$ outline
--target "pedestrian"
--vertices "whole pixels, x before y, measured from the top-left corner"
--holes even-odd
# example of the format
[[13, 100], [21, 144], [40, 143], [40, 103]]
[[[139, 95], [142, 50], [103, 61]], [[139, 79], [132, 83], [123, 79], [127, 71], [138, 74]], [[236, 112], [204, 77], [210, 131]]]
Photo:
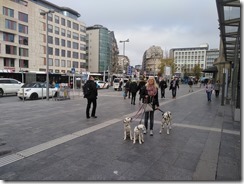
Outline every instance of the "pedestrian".
[[87, 91], [88, 91], [85, 97], [86, 98], [87, 98], [86, 116], [87, 119], [91, 118], [90, 117], [90, 111], [91, 105], [92, 103], [92, 108], [91, 117], [93, 118], [97, 118], [96, 114], [97, 100], [97, 96], [98, 94], [96, 84], [94, 81], [94, 80], [93, 76], [89, 76], [89, 81], [88, 79], [85, 85], [87, 85]]
[[206, 91], [207, 95], [207, 98], [209, 102], [211, 102], [211, 98], [212, 92], [214, 88], [214, 87], [211, 80], [208, 80], [208, 82], [205, 86]]
[[172, 78], [171, 83], [170, 81], [170, 86], [169, 90], [172, 90], [172, 98], [175, 99], [176, 98], [177, 88], [179, 89], [179, 84], [178, 80], [175, 79], [177, 78]]
[[221, 81], [217, 80], [215, 85], [214, 86], [215, 93], [215, 97], [218, 97], [219, 96], [220, 88], [220, 82]]
[[188, 84], [189, 88], [189, 92], [193, 92], [193, 87], [192, 89], [193, 83], [192, 79], [189, 79]]
[[132, 95], [131, 102], [131, 104], [135, 105], [135, 101], [137, 92], [138, 90], [138, 86], [136, 80], [133, 80], [130, 84], [129, 92], [130, 91]]
[[153, 111], [151, 111], [145, 112], [144, 123], [146, 129], [145, 129], [143, 133], [145, 134], [147, 133], [148, 125], [148, 119], [150, 119], [150, 136], [153, 136], [154, 117], [154, 111], [159, 108], [158, 93], [158, 86], [156, 82], [154, 77], [149, 77], [146, 84], [145, 85], [142, 89], [141, 94], [143, 98], [143, 103], [150, 104], [152, 105]]
[[125, 87], [125, 99], [128, 95], [129, 100], [130, 98], [130, 93], [131, 95], [130, 88], [131, 79], [130, 79], [126, 82]]
[[119, 86], [118, 91], [122, 91], [122, 89], [123, 83], [122, 78], [119, 83]]
[[167, 87], [167, 83], [164, 79], [164, 78], [160, 81], [159, 86], [161, 90], [161, 98], [165, 98], [165, 90]]
[[139, 95], [139, 105], [143, 99], [141, 92], [143, 87], [145, 86], [146, 82], [144, 78], [142, 78], [139, 83], [138, 85]]

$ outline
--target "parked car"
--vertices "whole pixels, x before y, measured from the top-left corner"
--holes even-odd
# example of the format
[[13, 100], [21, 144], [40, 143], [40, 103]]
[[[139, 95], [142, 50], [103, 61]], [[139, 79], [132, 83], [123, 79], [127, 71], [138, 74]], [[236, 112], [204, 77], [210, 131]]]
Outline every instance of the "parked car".
[[[31, 83], [27, 83], [22, 86], [21, 89], [18, 90], [17, 96], [21, 99], [26, 99], [35, 100], [41, 98], [46, 98], [46, 83], [44, 82], [33, 82]], [[57, 97], [57, 90], [53, 85], [49, 85], [49, 97]]]
[[109, 84], [107, 82], [101, 81], [95, 81], [99, 89], [108, 89], [109, 88]]
[[5, 94], [17, 94], [18, 90], [25, 84], [17, 80], [10, 78], [0, 78], [0, 96], [3, 96]]

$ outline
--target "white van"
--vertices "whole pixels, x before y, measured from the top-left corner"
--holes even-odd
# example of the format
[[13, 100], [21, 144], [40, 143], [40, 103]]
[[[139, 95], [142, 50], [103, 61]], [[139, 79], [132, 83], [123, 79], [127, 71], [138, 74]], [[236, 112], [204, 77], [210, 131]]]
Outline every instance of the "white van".
[[[122, 78], [114, 78], [113, 82], [113, 86], [114, 90], [118, 90], [119, 88], [119, 83], [121, 79]], [[123, 86], [125, 86], [126, 82], [130, 79], [127, 78], [124, 78], [124, 82]]]

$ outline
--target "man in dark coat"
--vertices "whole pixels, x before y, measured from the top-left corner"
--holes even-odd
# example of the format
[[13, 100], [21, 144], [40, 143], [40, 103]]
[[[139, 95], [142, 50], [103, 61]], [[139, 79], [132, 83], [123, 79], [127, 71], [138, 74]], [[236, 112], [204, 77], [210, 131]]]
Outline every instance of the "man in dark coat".
[[136, 94], [138, 90], [138, 86], [136, 81], [134, 79], [130, 84], [130, 91], [132, 95], [131, 102], [131, 104], [135, 105]]
[[90, 112], [91, 104], [93, 105], [92, 110], [91, 117], [96, 118], [97, 118], [96, 113], [97, 101], [97, 97], [98, 93], [97, 90], [97, 86], [95, 82], [94, 83], [94, 78], [91, 76], [90, 76], [88, 81], [86, 82], [88, 86], [88, 91], [89, 91], [87, 95], [86, 94], [87, 101], [86, 114], [86, 118], [89, 119], [90, 117]]
[[163, 79], [162, 79], [159, 84], [159, 86], [161, 90], [161, 98], [165, 98], [165, 89], [167, 88], [167, 84], [165, 80]]

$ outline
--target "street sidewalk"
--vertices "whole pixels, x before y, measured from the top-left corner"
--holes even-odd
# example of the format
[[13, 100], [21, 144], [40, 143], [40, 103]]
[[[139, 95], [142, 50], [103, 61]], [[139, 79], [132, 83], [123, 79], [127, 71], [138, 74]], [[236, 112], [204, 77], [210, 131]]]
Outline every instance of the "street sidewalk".
[[[241, 127], [240, 122], [233, 122], [231, 109], [230, 105], [220, 106], [220, 98], [212, 97], [212, 102], [208, 102], [204, 88], [194, 87], [194, 92], [188, 93], [188, 85], [181, 85], [176, 99], [172, 99], [170, 91], [166, 91], [166, 99], [160, 99], [160, 109], [172, 111], [173, 121], [172, 130], [168, 136], [165, 130], [159, 135], [161, 112], [155, 111], [154, 136], [144, 135], [145, 143], [141, 145], [137, 143], [133, 144], [130, 140], [123, 141], [123, 119], [128, 116], [135, 116], [140, 106], [136, 100], [136, 105], [130, 105], [130, 99], [123, 100], [121, 92], [116, 92], [111, 89], [99, 91], [97, 114], [98, 118], [86, 120], [85, 115], [86, 99], [78, 95], [69, 100], [59, 101], [47, 101], [43, 100], [12, 103], [7, 103], [0, 107], [1, 112], [0, 123], [0, 139], [7, 144], [0, 146], [1, 150], [10, 150], [7, 154], [0, 155], [0, 179], [7, 181], [241, 181], [242, 177], [241, 168]], [[139, 123], [140, 117], [131, 122], [133, 128]]]

